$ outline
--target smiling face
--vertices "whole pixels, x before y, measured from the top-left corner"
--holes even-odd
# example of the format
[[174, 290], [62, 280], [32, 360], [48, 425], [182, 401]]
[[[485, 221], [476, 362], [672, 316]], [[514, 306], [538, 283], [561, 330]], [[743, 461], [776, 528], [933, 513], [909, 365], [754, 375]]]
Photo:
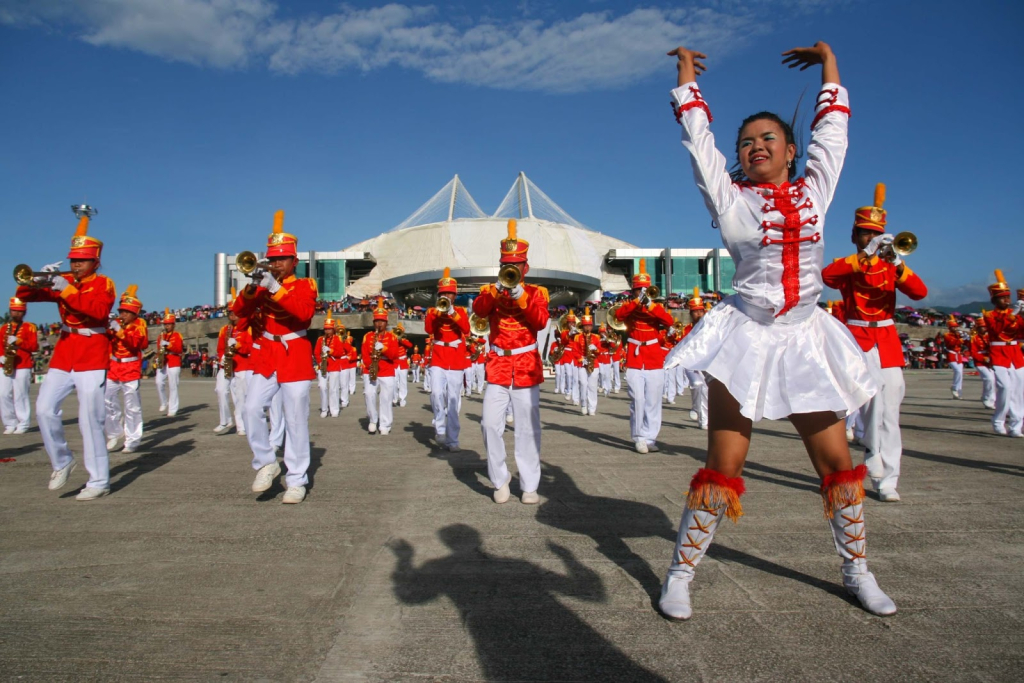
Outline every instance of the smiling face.
[[768, 119], [757, 119], [749, 122], [741, 129], [737, 146], [737, 157], [744, 174], [754, 183], [767, 183], [780, 185], [789, 179], [789, 169], [787, 164], [796, 157], [796, 144], [787, 142], [785, 132], [778, 122]]

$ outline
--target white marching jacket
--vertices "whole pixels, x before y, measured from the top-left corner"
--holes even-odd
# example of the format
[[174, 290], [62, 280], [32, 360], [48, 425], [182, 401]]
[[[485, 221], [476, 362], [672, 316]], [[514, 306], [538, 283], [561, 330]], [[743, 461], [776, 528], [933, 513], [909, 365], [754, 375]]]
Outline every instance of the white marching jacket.
[[732, 181], [726, 158], [717, 148], [709, 126], [712, 117], [696, 83], [690, 82], [672, 91], [675, 111], [682, 127], [682, 143], [690, 153], [696, 181], [736, 268], [733, 284], [745, 314], [764, 324], [795, 321], [808, 317], [816, 306], [822, 287], [821, 271], [824, 253], [823, 232], [825, 215], [833, 197], [848, 146], [847, 136], [849, 103], [847, 90], [838, 84], [825, 84], [817, 96], [804, 176], [779, 187]]

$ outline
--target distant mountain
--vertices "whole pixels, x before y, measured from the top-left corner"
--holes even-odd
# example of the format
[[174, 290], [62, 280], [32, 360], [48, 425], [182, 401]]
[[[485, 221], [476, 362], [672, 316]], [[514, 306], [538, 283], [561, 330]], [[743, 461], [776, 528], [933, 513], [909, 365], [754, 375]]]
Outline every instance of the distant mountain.
[[948, 314], [956, 311], [964, 314], [979, 313], [983, 308], [987, 310], [992, 310], [993, 308], [991, 301], [982, 300], [984, 301], [976, 301], [959, 305], [954, 307], [944, 306], [935, 306], [931, 307], [940, 312]]

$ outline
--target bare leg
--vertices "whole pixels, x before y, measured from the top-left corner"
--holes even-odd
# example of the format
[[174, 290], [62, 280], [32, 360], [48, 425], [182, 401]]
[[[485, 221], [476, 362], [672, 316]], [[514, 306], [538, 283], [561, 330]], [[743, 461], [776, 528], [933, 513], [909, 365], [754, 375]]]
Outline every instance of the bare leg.
[[739, 405], [721, 382], [713, 380], [708, 384], [709, 399], [709, 417], [708, 454], [705, 467], [716, 471], [730, 478], [740, 476], [749, 450], [752, 428], [751, 420], [741, 415]]
[[845, 422], [837, 417], [833, 411], [790, 415], [789, 419], [800, 435], [817, 474], [823, 479], [832, 473], [852, 470], [853, 466], [848, 445], [845, 436]]

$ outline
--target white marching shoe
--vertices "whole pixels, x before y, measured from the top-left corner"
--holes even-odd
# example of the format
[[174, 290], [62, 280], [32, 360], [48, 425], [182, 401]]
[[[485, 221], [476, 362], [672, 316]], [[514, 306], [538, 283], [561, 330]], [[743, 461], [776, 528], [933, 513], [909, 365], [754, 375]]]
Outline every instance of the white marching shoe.
[[493, 496], [494, 502], [500, 504], [506, 503], [510, 497], [509, 480], [506, 484], [499, 488], [495, 489]]
[[644, 454], [648, 453], [648, 446], [645, 440], [640, 439], [635, 442], [635, 449], [639, 454]]
[[69, 475], [76, 467], [76, 462], [73, 461], [63, 468], [58, 470], [54, 470], [51, 474], [48, 486], [49, 490], [57, 490], [66, 485]]
[[276, 461], [263, 467], [258, 470], [255, 480], [252, 485], [252, 491], [258, 493], [266, 491], [271, 488], [274, 481], [281, 471], [280, 465]]
[[5, 435], [9, 435], [14, 433], [16, 427], [14, 426], [7, 426], [4, 431], [3, 434]]
[[538, 504], [540, 500], [538, 493], [536, 491], [532, 492], [523, 492], [521, 498], [521, 503], [529, 505]]
[[689, 586], [694, 577], [696, 565], [700, 562], [710, 545], [717, 527], [726, 510], [726, 505], [715, 508], [684, 509], [681, 521], [672, 563], [662, 589], [658, 605], [660, 612], [666, 617], [673, 620], [686, 620], [691, 617], [692, 611], [689, 593]]
[[282, 503], [287, 504], [297, 504], [302, 502], [306, 495], [306, 488], [303, 486], [289, 486], [283, 496]]
[[108, 439], [106, 443], [106, 448], [108, 452], [113, 451], [117, 448], [121, 438], [120, 436], [115, 436]]
[[222, 434], [228, 432], [233, 426], [232, 422], [227, 424], [220, 424], [213, 430], [215, 434]]
[[866, 611], [879, 616], [893, 615], [897, 610], [895, 603], [880, 589], [874, 576], [867, 568], [865, 530], [863, 511], [863, 502], [836, 509], [829, 521], [836, 549], [843, 560], [842, 569], [843, 585], [850, 594], [857, 598]]
[[371, 435], [377, 431], [377, 427], [376, 423], [370, 423], [368, 427], [368, 431]]

